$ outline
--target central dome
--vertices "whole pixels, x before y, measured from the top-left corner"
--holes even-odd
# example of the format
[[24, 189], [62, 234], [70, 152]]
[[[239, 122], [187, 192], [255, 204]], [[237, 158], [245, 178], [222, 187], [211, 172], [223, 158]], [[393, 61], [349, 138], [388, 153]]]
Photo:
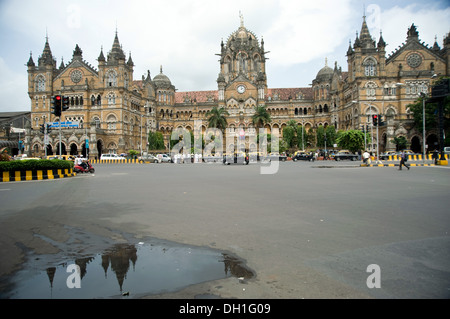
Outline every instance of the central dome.
[[162, 65], [160, 68], [160, 74], [156, 75], [153, 80], [153, 81], [158, 88], [166, 88], [171, 86], [171, 82], [169, 78], [165, 75], [162, 72]]
[[330, 80], [332, 78], [334, 71], [332, 68], [327, 65], [327, 59], [325, 62], [325, 66], [317, 73], [316, 80], [319, 82]]

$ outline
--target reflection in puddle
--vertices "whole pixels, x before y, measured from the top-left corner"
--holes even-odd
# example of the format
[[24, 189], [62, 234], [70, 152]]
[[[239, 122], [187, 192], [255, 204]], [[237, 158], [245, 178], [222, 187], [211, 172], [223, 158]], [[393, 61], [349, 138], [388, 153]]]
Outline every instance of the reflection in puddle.
[[[123, 244], [118, 244], [98, 255], [70, 260], [44, 270], [33, 265], [33, 261], [27, 264], [24, 269], [14, 275], [9, 291], [0, 292], [0, 298], [25, 299], [44, 299], [108, 298], [125, 295], [156, 294], [176, 291], [193, 284], [220, 279], [232, 276], [248, 279], [253, 277], [253, 273], [242, 265], [239, 259], [212, 249], [183, 246], [158, 246], [140, 243], [139, 245]], [[73, 285], [73, 263], [80, 267], [80, 288], [68, 288]], [[46, 257], [40, 256], [37, 260], [41, 260]]]

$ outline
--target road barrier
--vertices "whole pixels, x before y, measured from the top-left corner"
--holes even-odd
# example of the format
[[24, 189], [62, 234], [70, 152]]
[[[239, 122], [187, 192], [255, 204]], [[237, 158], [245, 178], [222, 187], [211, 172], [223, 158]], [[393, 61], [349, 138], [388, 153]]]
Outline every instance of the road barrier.
[[[423, 159], [423, 155], [419, 154], [417, 155], [408, 155], [408, 160], [421, 160]], [[390, 155], [386, 161], [400, 161], [400, 155]], [[433, 155], [429, 154], [427, 155], [425, 155], [425, 160], [434, 160]], [[446, 154], [444, 154], [446, 160], [448, 160], [448, 155]]]
[[88, 160], [92, 163], [90, 164], [108, 164], [115, 163], [119, 164], [124, 163], [122, 164], [129, 163], [138, 164], [143, 163], [136, 159], [127, 159], [123, 160], [113, 159], [106, 159], [101, 160], [97, 159], [92, 159], [94, 160]]
[[48, 170], [37, 170], [15, 171], [11, 171], [0, 172], [0, 182], [21, 181], [41, 180], [46, 179], [55, 179], [76, 176], [76, 173], [71, 169], [50, 169]]

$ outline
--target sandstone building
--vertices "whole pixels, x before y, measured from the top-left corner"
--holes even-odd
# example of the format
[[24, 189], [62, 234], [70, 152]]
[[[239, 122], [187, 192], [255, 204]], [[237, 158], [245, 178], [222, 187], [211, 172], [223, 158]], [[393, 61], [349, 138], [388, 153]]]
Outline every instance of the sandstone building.
[[[371, 36], [364, 17], [361, 29], [346, 53], [348, 63], [346, 72], [335, 63], [332, 68], [326, 63], [318, 72], [310, 87], [268, 88], [267, 83], [265, 42], [245, 27], [242, 19], [239, 27], [220, 46], [220, 62], [217, 80], [217, 90], [205, 91], [178, 92], [161, 67], [158, 74], [152, 78], [149, 72], [138, 80], [134, 80], [134, 64], [131, 54], [127, 57], [123, 51], [116, 32], [111, 50], [105, 56], [103, 49], [99, 52], [97, 69], [84, 60], [81, 48], [76, 44], [70, 63], [57, 65], [47, 38], [43, 51], [36, 64], [31, 55], [27, 64], [28, 72], [28, 90], [31, 106], [31, 129], [25, 140], [26, 151], [35, 156], [44, 155], [45, 145], [44, 136], [39, 130], [41, 123], [58, 121], [51, 112], [51, 97], [60, 94], [70, 98], [70, 108], [62, 114], [61, 121], [79, 122], [79, 128], [62, 128], [62, 154], [85, 154], [87, 139], [90, 158], [98, 157], [103, 153], [125, 153], [130, 149], [145, 150], [149, 131], [159, 131], [163, 133], [167, 146], [171, 132], [179, 127], [205, 132], [207, 125], [207, 112], [215, 106], [226, 108], [229, 113], [227, 134], [238, 134], [245, 130], [247, 147], [251, 147], [249, 138], [255, 131], [251, 118], [257, 106], [264, 106], [270, 112], [272, 120], [266, 127], [269, 133], [276, 128], [282, 132], [288, 121], [294, 120], [308, 130], [314, 130], [321, 125], [326, 126], [332, 125], [338, 130], [360, 129], [371, 121], [371, 114], [381, 114], [387, 124], [379, 129], [379, 141], [380, 151], [396, 149], [391, 140], [397, 136], [404, 136], [413, 150], [420, 152], [422, 148], [422, 135], [413, 126], [411, 113], [407, 106], [415, 101], [421, 92], [429, 93], [434, 76], [450, 76], [450, 36], [445, 37], [442, 49], [437, 42], [431, 47], [420, 41], [417, 27], [413, 23], [406, 33], [406, 41], [391, 54], [386, 56], [386, 44], [381, 34], [377, 41]], [[53, 129], [48, 139], [47, 154], [59, 153], [59, 137], [57, 129]], [[434, 146], [438, 135], [435, 129], [427, 129], [427, 145]], [[195, 127], [201, 121], [201, 127]]]

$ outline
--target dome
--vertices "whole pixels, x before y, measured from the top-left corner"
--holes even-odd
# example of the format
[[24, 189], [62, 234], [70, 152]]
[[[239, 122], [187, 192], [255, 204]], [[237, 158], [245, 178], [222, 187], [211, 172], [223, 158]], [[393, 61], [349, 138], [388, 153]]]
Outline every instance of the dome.
[[317, 74], [316, 79], [318, 82], [330, 80], [332, 78], [334, 71], [331, 67], [327, 66], [327, 62], [326, 60], [325, 65]]
[[244, 26], [243, 16], [241, 14], [240, 18], [241, 20], [240, 27], [230, 35], [227, 42], [227, 46], [230, 46], [232, 40], [248, 41], [249, 40], [254, 41], [258, 41], [256, 36], [249, 30]]
[[167, 76], [162, 73], [162, 65], [160, 69], [160, 74], [156, 75], [153, 80], [154, 83], [157, 88], [167, 88], [171, 86], [172, 85], [170, 80]]

